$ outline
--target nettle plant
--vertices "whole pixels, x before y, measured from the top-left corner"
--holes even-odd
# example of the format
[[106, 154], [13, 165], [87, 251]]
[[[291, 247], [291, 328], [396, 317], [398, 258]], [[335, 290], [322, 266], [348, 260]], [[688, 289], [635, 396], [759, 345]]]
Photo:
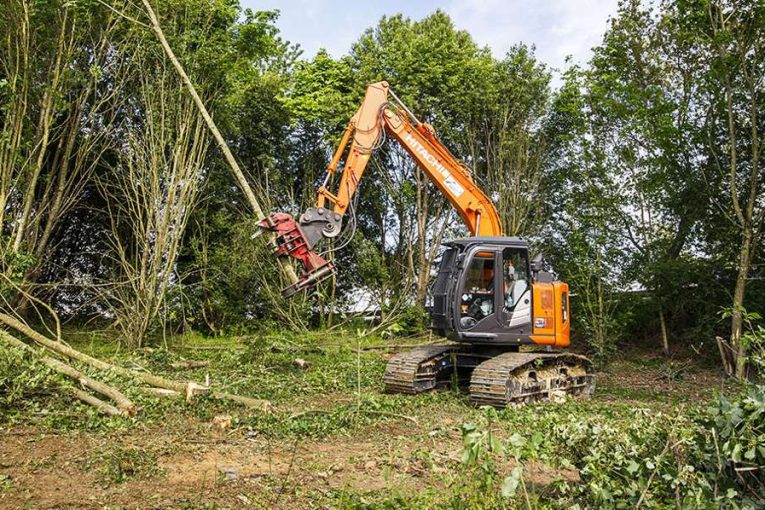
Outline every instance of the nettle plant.
[[765, 327], [761, 324], [756, 322], [762, 320], [762, 316], [756, 312], [749, 312], [744, 314], [744, 322], [747, 328], [742, 337], [742, 343], [748, 353], [747, 361], [758, 377], [765, 377]]
[[732, 400], [720, 395], [705, 414], [701, 430], [701, 445], [703, 454], [715, 488], [714, 493], [743, 500], [742, 506], [750, 508], [765, 508], [765, 385], [748, 385], [745, 394]]
[[543, 440], [542, 434], [537, 431], [527, 437], [515, 432], [506, 440], [501, 440], [493, 428], [499, 417], [497, 410], [491, 407], [482, 407], [486, 421], [486, 427], [480, 427], [470, 423], [462, 424], [463, 448], [462, 460], [463, 476], [475, 483], [478, 494], [491, 494], [496, 498], [498, 489], [500, 498], [499, 504], [503, 506], [509, 501], [522, 495], [528, 505], [529, 497], [524, 479], [524, 470], [523, 461], [538, 458]]

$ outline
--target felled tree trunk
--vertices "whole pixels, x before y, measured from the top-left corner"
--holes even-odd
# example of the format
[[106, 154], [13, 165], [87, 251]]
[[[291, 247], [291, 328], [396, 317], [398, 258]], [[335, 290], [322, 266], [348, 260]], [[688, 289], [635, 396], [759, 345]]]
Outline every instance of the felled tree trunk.
[[17, 319], [4, 313], [0, 313], [0, 322], [22, 333], [44, 347], [70, 358], [89, 365], [100, 370], [111, 371], [119, 375], [133, 378], [152, 386], [176, 391], [184, 395], [189, 401], [195, 394], [209, 392], [213, 398], [236, 402], [248, 407], [268, 410], [272, 407], [269, 401], [250, 398], [210, 389], [206, 386], [191, 382], [182, 382], [169, 380], [149, 373], [130, 370], [98, 359], [76, 350], [62, 343], [53, 341], [45, 337]]
[[[141, 409], [117, 389], [94, 379], [66, 364], [48, 356], [42, 356], [41, 361], [51, 369], [74, 379], [81, 385], [109, 398], [117, 404], [117, 414], [122, 414], [130, 416], [137, 414]], [[4, 331], [0, 331], [0, 337], [7, 343], [19, 349], [34, 352], [34, 350], [26, 344]], [[99, 400], [100, 404], [92, 398], [84, 399], [89, 394], [75, 389], [75, 396], [80, 399], [102, 410], [108, 414], [114, 414], [111, 410], [104, 406], [105, 403]], [[114, 407], [107, 404], [105, 405], [109, 407]]]
[[106, 414], [113, 416], [123, 415], [121, 410], [101, 400], [96, 397], [76, 388], [71, 388], [70, 390], [76, 398], [98, 409]]

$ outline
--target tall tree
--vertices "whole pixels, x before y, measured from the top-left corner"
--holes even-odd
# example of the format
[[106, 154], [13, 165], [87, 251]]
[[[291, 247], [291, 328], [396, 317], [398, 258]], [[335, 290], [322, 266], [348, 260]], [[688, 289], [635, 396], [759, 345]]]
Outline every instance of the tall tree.
[[0, 211], [2, 268], [6, 276], [14, 274], [24, 288], [37, 280], [44, 266], [50, 262], [51, 247], [68, 213], [79, 204], [95, 170], [108, 150], [110, 137], [117, 127], [126, 95], [123, 84], [129, 71], [124, 54], [112, 44], [122, 30], [119, 17], [102, 6], [83, 6], [66, 2], [40, 2], [25, 0], [12, 0], [0, 6], [0, 15], [9, 22], [0, 27], [0, 97], [2, 101], [2, 122], [0, 126]]
[[629, 252], [621, 235], [621, 219], [614, 211], [622, 207], [623, 200], [608, 158], [608, 127], [596, 122], [598, 105], [588, 93], [587, 85], [590, 75], [575, 67], [567, 71], [563, 85], [556, 95], [545, 123], [545, 137], [548, 141], [548, 151], [545, 156], [546, 206], [549, 216], [543, 231], [543, 245], [555, 270], [571, 287], [572, 316], [575, 326], [573, 330], [575, 336], [587, 344], [598, 361], [605, 362], [615, 349], [623, 331], [617, 322], [619, 300], [617, 294], [625, 285], [625, 267], [629, 262]]
[[[757, 2], [719, 0], [715, 2], [678, 2], [674, 14], [701, 51], [710, 58], [709, 70], [704, 75], [704, 90], [708, 97], [710, 113], [707, 124], [710, 158], [719, 173], [720, 193], [714, 195], [714, 202], [736, 231], [739, 245], [736, 251], [736, 275], [732, 301], [731, 327], [729, 343], [732, 350], [724, 355], [726, 369], [740, 378], [746, 375], [747, 346], [742, 340], [743, 314], [752, 265], [758, 247], [761, 243], [765, 218], [765, 177], [761, 160], [763, 148], [762, 135], [765, 117], [762, 113], [765, 102], [765, 4]], [[683, 14], [686, 9], [694, 15]]]
[[481, 59], [473, 63], [471, 74], [484, 82], [475, 86], [455, 114], [463, 116], [463, 138], [460, 145], [465, 147], [465, 157], [474, 167], [475, 176], [495, 202], [507, 235], [525, 236], [538, 233], [538, 229], [544, 222], [544, 172], [542, 164], [548, 149], [543, 129], [550, 102], [550, 72], [534, 56], [533, 48], [520, 44], [511, 48], [501, 61]]

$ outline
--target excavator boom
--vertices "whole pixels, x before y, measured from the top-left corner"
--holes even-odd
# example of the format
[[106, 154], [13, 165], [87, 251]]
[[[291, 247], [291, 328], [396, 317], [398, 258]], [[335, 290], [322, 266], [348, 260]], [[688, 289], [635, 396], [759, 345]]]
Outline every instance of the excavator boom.
[[336, 194], [331, 193], [324, 184], [320, 187], [317, 207], [324, 207], [328, 200], [334, 204], [333, 212], [344, 215], [358, 187], [373, 151], [380, 143], [383, 136], [388, 135], [397, 140], [460, 214], [472, 235], [491, 236], [502, 236], [502, 226], [498, 213], [492, 202], [474, 182], [469, 169], [454, 157], [437, 137], [432, 127], [418, 120], [390, 89], [387, 82], [378, 82], [368, 86], [363, 103], [352, 119], [328, 168], [328, 175], [334, 174], [343, 155], [348, 148], [344, 169]]

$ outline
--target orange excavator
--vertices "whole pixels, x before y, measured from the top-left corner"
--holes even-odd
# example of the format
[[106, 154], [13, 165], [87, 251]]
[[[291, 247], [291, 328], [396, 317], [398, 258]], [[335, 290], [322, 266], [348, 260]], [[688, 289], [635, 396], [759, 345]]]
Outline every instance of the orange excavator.
[[[589, 395], [594, 391], [595, 379], [592, 363], [586, 357], [560, 350], [570, 344], [569, 286], [543, 270], [541, 256], [531, 261], [527, 242], [524, 238], [504, 236], [500, 217], [492, 202], [474, 181], [468, 167], [455, 158], [440, 141], [430, 125], [420, 122], [383, 81], [368, 86], [363, 103], [351, 120], [328, 167], [325, 180], [319, 188], [316, 206], [305, 211], [298, 221], [286, 213], [273, 214], [261, 222], [262, 227], [276, 234], [278, 255], [296, 258], [302, 269], [298, 282], [284, 291], [284, 296], [290, 296], [334, 274], [335, 266], [315, 251], [319, 242], [339, 236], [344, 214], [354, 208], [354, 197], [372, 153], [389, 136], [397, 140], [457, 211], [466, 224], [472, 236], [447, 242], [432, 290], [431, 327], [440, 335], [453, 341], [445, 345], [427, 345], [393, 356], [387, 365], [384, 382], [387, 392], [415, 394], [456, 383], [468, 384], [470, 399], [476, 404], [503, 407], [513, 403], [552, 399], [564, 394]], [[327, 187], [344, 157], [344, 165], [337, 190], [334, 194]]]

